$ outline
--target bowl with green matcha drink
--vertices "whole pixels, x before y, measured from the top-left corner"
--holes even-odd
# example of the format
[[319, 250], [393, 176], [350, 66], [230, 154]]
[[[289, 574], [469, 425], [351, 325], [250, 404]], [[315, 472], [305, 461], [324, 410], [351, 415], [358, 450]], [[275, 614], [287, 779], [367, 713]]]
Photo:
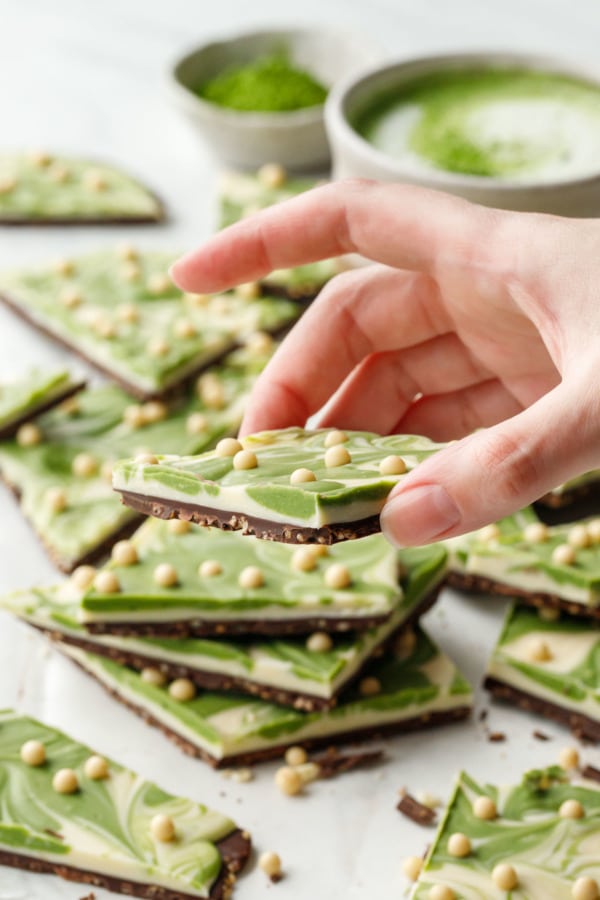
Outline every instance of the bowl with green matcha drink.
[[382, 67], [339, 88], [329, 102], [328, 122], [337, 176], [363, 176], [410, 182], [446, 190], [489, 205], [576, 215], [600, 215], [600, 82], [592, 74], [547, 60], [517, 55], [488, 55], [478, 54], [424, 59]]
[[323, 120], [324, 103], [332, 86], [350, 73], [373, 62], [379, 54], [370, 44], [345, 33], [306, 29], [289, 29], [253, 32], [203, 45], [176, 62], [172, 75], [173, 97], [202, 139], [209, 144], [221, 162], [241, 168], [255, 168], [269, 162], [275, 162], [294, 169], [317, 169], [329, 163], [329, 150]]

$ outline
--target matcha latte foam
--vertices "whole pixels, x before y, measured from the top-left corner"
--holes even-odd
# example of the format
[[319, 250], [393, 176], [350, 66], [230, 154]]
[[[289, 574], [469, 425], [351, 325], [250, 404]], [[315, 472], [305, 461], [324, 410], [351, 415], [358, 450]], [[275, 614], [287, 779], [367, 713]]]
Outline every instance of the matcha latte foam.
[[490, 68], [443, 70], [414, 79], [378, 97], [354, 122], [355, 129], [377, 149], [419, 172], [440, 170], [454, 174], [500, 178], [509, 181], [553, 181], [561, 178], [584, 176], [596, 171], [600, 157], [600, 86], [568, 75], [520, 68]]

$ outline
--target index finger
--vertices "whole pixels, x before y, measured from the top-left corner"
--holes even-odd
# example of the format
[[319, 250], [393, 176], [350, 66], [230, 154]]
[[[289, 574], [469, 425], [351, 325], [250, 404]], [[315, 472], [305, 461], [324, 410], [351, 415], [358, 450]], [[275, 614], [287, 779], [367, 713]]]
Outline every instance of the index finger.
[[198, 249], [190, 252], [172, 265], [171, 276], [182, 290], [197, 292], [221, 291], [240, 283], [259, 279], [275, 269], [285, 268], [356, 251], [375, 261], [415, 271], [431, 271], [441, 264], [489, 262], [492, 251], [491, 227], [503, 213], [474, 205], [456, 197], [412, 186], [351, 180], [316, 188], [298, 197], [269, 208], [237, 223], [217, 234]]

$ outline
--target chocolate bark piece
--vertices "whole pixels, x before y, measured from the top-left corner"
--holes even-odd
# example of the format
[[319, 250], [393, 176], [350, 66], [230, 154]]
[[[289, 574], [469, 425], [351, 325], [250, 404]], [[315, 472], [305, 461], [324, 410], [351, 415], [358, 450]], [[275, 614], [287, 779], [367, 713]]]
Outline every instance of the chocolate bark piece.
[[365, 767], [381, 761], [384, 755], [382, 750], [368, 750], [350, 753], [340, 752], [336, 747], [330, 747], [324, 752], [311, 757], [311, 762], [319, 767], [319, 779], [328, 779], [355, 769]]
[[160, 517], [178, 517], [258, 536], [263, 539], [305, 544], [311, 542], [327, 544], [356, 538], [380, 530], [379, 515], [389, 493], [406, 474], [443, 447], [422, 437], [401, 435], [382, 436], [367, 432], [321, 429], [311, 432], [298, 427], [250, 435], [243, 439], [243, 450], [235, 455], [225, 455], [218, 450], [197, 456], [161, 458], [155, 464], [147, 465], [131, 460], [122, 462], [114, 471], [113, 485], [122, 495], [126, 503]]
[[33, 153], [0, 154], [0, 225], [64, 225], [153, 223], [164, 219], [164, 209], [156, 196], [138, 181], [120, 169], [102, 162], [68, 158], [40, 151]]
[[[81, 599], [80, 619], [91, 634], [170, 638], [255, 634], [274, 635], [307, 635], [317, 630], [333, 632], [364, 631], [372, 626], [388, 624], [388, 635], [408, 613], [416, 599], [422, 600], [444, 578], [445, 551], [398, 552], [380, 535], [372, 535], [360, 541], [333, 546], [325, 555], [279, 543], [266, 543], [250, 537], [190, 526], [182, 535], [173, 536], [170, 524], [151, 518], [133, 539], [137, 563], [131, 565], [110, 561], [105, 568], [114, 584], [104, 591], [101, 585], [92, 586]], [[157, 582], [156, 571], [167, 562], [173, 577], [167, 586]], [[308, 553], [308, 568], [297, 568], [297, 554]], [[345, 575], [343, 587], [331, 581], [331, 573]], [[417, 584], [412, 577], [417, 569], [423, 578]], [[247, 585], [245, 579], [250, 574], [259, 580]], [[405, 578], [400, 567], [407, 566]]]
[[281, 756], [289, 746], [299, 745], [309, 748], [374, 738], [384, 735], [404, 732], [463, 719], [469, 715], [472, 707], [472, 693], [470, 687], [453, 665], [423, 632], [419, 630], [416, 643], [409, 655], [391, 652], [372, 662], [366, 673], [378, 680], [381, 688], [377, 695], [363, 696], [358, 685], [351, 688], [341, 697], [336, 708], [329, 711], [305, 713], [239, 695], [200, 692], [190, 701], [178, 701], [171, 696], [167, 687], [148, 684], [135, 671], [98, 656], [61, 644], [59, 649], [100, 682], [111, 695], [134, 711], [148, 723], [157, 727], [184, 751], [215, 766], [246, 765]]
[[131, 258], [123, 259], [121, 250], [117, 248], [66, 260], [58, 260], [50, 267], [0, 274], [0, 300], [32, 325], [71, 349], [142, 400], [163, 396], [211, 365], [257, 332], [279, 333], [293, 323], [302, 312], [298, 305], [286, 300], [267, 297], [248, 299], [235, 291], [213, 297], [182, 294], [168, 278], [167, 270], [176, 257], [169, 253], [130, 249]]
[[[78, 588], [73, 579], [56, 586], [16, 592], [0, 600], [0, 606], [54, 638], [136, 669], [158, 669], [166, 679], [188, 678], [204, 689], [248, 693], [279, 704], [306, 711], [333, 708], [341, 691], [358, 679], [373, 654], [381, 653], [384, 646], [393, 642], [408, 653], [415, 639], [408, 627], [434, 603], [445, 574], [446, 554], [440, 546], [399, 550], [399, 558], [402, 569], [402, 596], [386, 624], [361, 635], [354, 634], [330, 639], [330, 647], [314, 649], [304, 638], [232, 641], [221, 638], [212, 640], [187, 638], [181, 640], [89, 635], [80, 623], [81, 601], [86, 589]], [[160, 547], [168, 558], [180, 551], [181, 535], [174, 535], [166, 524], [155, 520], [145, 524], [139, 532], [155, 548]], [[197, 540], [187, 539], [184, 554], [194, 561], [202, 556], [203, 532], [197, 529]], [[130, 546], [138, 548], [139, 538], [135, 536]]]
[[[537, 897], [571, 897], [574, 883], [580, 878], [598, 879], [597, 856], [587, 850], [600, 838], [600, 790], [576, 777], [570, 782], [566, 773], [557, 766], [526, 773], [521, 783], [511, 788], [479, 783], [465, 772], [460, 774], [447, 810], [411, 895], [412, 900], [429, 900], [433, 886], [446, 886], [456, 896], [501, 897], [512, 891], [524, 900], [533, 900]], [[489, 820], [479, 819], [474, 810], [474, 801], [483, 796], [491, 799], [497, 808], [497, 816]], [[569, 818], [561, 809], [566, 801], [574, 800], [584, 808], [582, 818]], [[452, 838], [457, 835], [465, 836], [461, 842], [469, 851], [460, 856], [451, 852]]]
[[[93, 751], [58, 731], [27, 717], [5, 710], [0, 713], [0, 767], [4, 775], [0, 787], [0, 863], [36, 872], [51, 872], [64, 878], [134, 896], [172, 900], [203, 897], [224, 900], [230, 896], [236, 873], [242, 869], [250, 853], [250, 838], [229, 819], [200, 804], [171, 795], [112, 760], [106, 760], [108, 777], [93, 780], [86, 772], [86, 763]], [[156, 837], [153, 820], [157, 814], [168, 818], [173, 826], [177, 840], [167, 843]], [[29, 741], [42, 743], [46, 760], [39, 765], [23, 761], [24, 746]], [[58, 792], [56, 777], [60, 769], [70, 771], [74, 789], [68, 793]]]
[[555, 721], [569, 728], [577, 736], [596, 742], [600, 741], [600, 713], [598, 709], [598, 680], [595, 661], [600, 647], [600, 627], [580, 618], [561, 615], [556, 622], [541, 618], [536, 612], [523, 605], [514, 605], [509, 609], [502, 632], [487, 667], [485, 687], [497, 698]]
[[[164, 406], [139, 406], [132, 403], [132, 398], [117, 387], [107, 386], [81, 391], [73, 405], [52, 410], [35, 420], [41, 439], [28, 447], [13, 439], [0, 442], [0, 476], [18, 499], [23, 513], [38, 534], [54, 563], [64, 571], [70, 571], [80, 564], [102, 558], [116, 540], [129, 534], [139, 525], [140, 515], [120, 504], [110, 485], [110, 469], [120, 457], [141, 452], [172, 452], [186, 446], [191, 452], [210, 447], [220, 438], [238, 429], [247, 398], [258, 372], [268, 357], [260, 357], [239, 349], [211, 371], [213, 384], [218, 384], [224, 404], [221, 408], [212, 408], [191, 388], [174, 397]], [[88, 474], [76, 474], [78, 462], [83, 457], [89, 464]], [[63, 509], [53, 507], [57, 491], [62, 492]]]
[[45, 372], [34, 369], [18, 380], [0, 385], [0, 440], [5, 440], [14, 436], [21, 425], [63, 402], [83, 389], [85, 385], [84, 380], [72, 378], [67, 371]]
[[[263, 170], [256, 173], [227, 172], [221, 177], [219, 187], [219, 202], [220, 206], [219, 227], [224, 228], [260, 210], [294, 197], [319, 185], [315, 179], [291, 177], [280, 167], [276, 184]], [[347, 267], [337, 258], [318, 261], [291, 268], [275, 270], [261, 280], [261, 287], [264, 292], [284, 296], [297, 301], [310, 302], [328, 281]]]
[[497, 524], [457, 539], [446, 542], [451, 557], [449, 583], [460, 589], [516, 598], [535, 607], [547, 607], [596, 620], [600, 618], [600, 521], [598, 517], [580, 521], [551, 526], [543, 524], [530, 509], [515, 517], [510, 517]]

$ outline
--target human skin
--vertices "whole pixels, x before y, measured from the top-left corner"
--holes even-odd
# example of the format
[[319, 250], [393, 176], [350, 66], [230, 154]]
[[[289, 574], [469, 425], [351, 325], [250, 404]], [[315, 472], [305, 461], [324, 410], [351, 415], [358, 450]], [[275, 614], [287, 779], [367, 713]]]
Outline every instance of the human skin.
[[382, 513], [382, 529], [396, 544], [417, 545], [473, 530], [523, 507], [569, 478], [600, 466], [600, 220], [579, 220], [487, 209], [447, 195], [410, 186], [350, 180], [321, 187], [234, 224], [179, 260], [172, 269], [173, 280], [185, 291], [217, 291], [265, 276], [270, 271], [340, 254], [359, 253], [377, 263], [336, 277], [329, 283], [282, 344], [257, 383], [243, 423], [242, 433], [298, 425], [327, 405], [319, 417], [319, 425], [427, 435], [438, 441], [457, 441], [413, 470], [391, 493]]

